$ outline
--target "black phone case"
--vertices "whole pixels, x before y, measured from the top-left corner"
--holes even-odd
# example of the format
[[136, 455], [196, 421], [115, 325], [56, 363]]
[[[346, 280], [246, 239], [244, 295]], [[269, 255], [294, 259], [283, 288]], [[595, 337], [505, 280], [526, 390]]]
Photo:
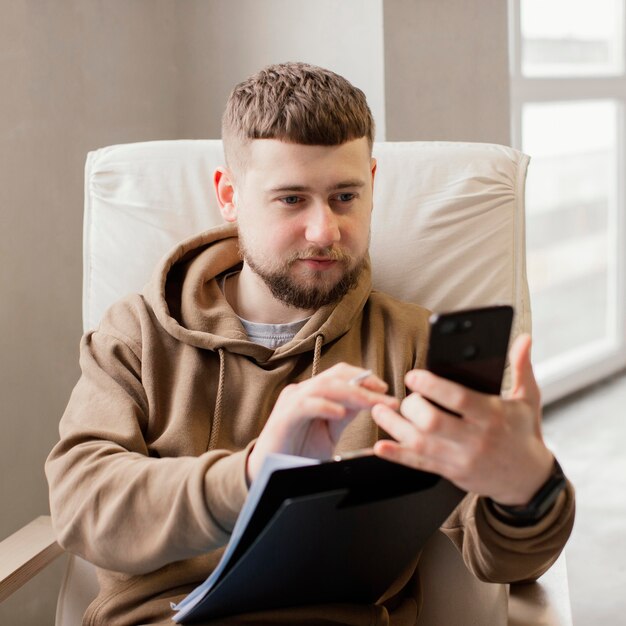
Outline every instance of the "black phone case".
[[513, 308], [507, 305], [503, 305], [432, 315], [431, 326], [426, 368], [437, 375], [461, 384], [480, 392], [496, 395], [500, 393], [513, 318]]

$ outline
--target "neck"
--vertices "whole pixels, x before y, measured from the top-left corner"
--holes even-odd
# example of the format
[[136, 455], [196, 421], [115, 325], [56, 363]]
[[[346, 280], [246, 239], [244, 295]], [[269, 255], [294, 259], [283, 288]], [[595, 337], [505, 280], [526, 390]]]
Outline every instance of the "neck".
[[237, 315], [244, 319], [252, 322], [270, 324], [283, 324], [301, 320], [312, 315], [314, 311], [300, 309], [289, 306], [277, 299], [261, 278], [252, 271], [244, 261], [242, 271], [226, 280], [224, 287], [224, 296]]

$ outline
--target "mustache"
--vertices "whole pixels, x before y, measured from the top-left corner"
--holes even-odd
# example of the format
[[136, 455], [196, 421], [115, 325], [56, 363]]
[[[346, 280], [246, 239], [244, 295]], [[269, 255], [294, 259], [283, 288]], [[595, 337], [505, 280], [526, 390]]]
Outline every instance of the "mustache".
[[341, 249], [335, 247], [323, 248], [312, 247], [302, 251], [293, 253], [290, 257], [288, 261], [290, 264], [298, 260], [304, 260], [311, 259], [335, 261], [346, 263], [351, 261], [352, 257]]

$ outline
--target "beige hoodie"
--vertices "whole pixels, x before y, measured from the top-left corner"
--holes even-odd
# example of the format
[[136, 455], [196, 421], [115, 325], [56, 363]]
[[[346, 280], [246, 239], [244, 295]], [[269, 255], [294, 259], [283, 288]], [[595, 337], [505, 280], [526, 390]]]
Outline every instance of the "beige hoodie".
[[[338, 305], [321, 308], [289, 343], [275, 350], [251, 343], [220, 290], [216, 278], [240, 264], [235, 227], [222, 226], [185, 241], [161, 262], [143, 294], [129, 296], [108, 309], [98, 329], [82, 338], [80, 360], [82, 372], [60, 424], [60, 439], [46, 462], [53, 521], [60, 545], [97, 565], [101, 591], [83, 619], [85, 624], [171, 623], [170, 602], [177, 602], [210, 574], [219, 560], [247, 494], [245, 458], [263, 427], [281, 390], [289, 383], [302, 381], [342, 360], [372, 370], [389, 384], [391, 394], [404, 398], [404, 372], [423, 363], [428, 312], [372, 290], [369, 267], [358, 284]], [[521, 529], [505, 526], [490, 516], [479, 497], [468, 495], [443, 529], [462, 551], [468, 566], [482, 579], [498, 581], [526, 580], [538, 576], [554, 561], [569, 535], [573, 521], [573, 493], [569, 487], [549, 516], [535, 527]], [[336, 605], [283, 610], [219, 620], [219, 624], [270, 623], [414, 624], [420, 607], [419, 578], [413, 565], [375, 606]], [[337, 451], [368, 447], [381, 436], [369, 415], [362, 412], [344, 432]]]

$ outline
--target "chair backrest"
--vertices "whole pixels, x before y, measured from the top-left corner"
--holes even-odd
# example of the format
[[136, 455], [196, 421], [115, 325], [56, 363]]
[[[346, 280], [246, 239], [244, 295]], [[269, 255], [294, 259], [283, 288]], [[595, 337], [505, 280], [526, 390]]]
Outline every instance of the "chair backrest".
[[[500, 303], [513, 304], [516, 310], [514, 333], [529, 329], [530, 319], [525, 266], [524, 222], [524, 189], [528, 157], [510, 148], [488, 144], [436, 142], [384, 142], [373, 146], [378, 165], [375, 185], [371, 248], [374, 287], [437, 311]], [[123, 295], [141, 290], [159, 259], [181, 239], [222, 222], [212, 188], [212, 171], [223, 162], [221, 141], [215, 140], [149, 142], [112, 146], [89, 153], [86, 165], [85, 188], [83, 319], [85, 330], [96, 326], [106, 308]], [[424, 625], [432, 614], [438, 624], [464, 624], [474, 608], [483, 606], [489, 617], [474, 623], [506, 624], [506, 593], [503, 586], [482, 584], [468, 574], [456, 552], [441, 550], [436, 537], [424, 560], [439, 569], [443, 558], [449, 578], [465, 585], [475, 607], [470, 610], [448, 601], [434, 611], [425, 596]], [[72, 626], [96, 589], [92, 567], [74, 558], [64, 583], [57, 613], [57, 626]]]
[[[404, 300], [415, 302], [437, 311], [498, 303], [512, 303], [517, 311], [515, 330], [527, 328], [530, 322], [525, 266], [524, 227], [524, 187], [528, 157], [510, 148], [491, 144], [440, 142], [382, 142], [373, 147], [378, 166], [375, 184], [371, 248], [374, 286]], [[118, 298], [142, 288], [159, 258], [183, 238], [222, 222], [211, 182], [212, 171], [223, 162], [221, 141], [215, 140], [149, 142], [112, 146], [90, 153], [86, 162], [85, 193], [83, 316], [85, 329], [96, 326], [105, 309]]]

